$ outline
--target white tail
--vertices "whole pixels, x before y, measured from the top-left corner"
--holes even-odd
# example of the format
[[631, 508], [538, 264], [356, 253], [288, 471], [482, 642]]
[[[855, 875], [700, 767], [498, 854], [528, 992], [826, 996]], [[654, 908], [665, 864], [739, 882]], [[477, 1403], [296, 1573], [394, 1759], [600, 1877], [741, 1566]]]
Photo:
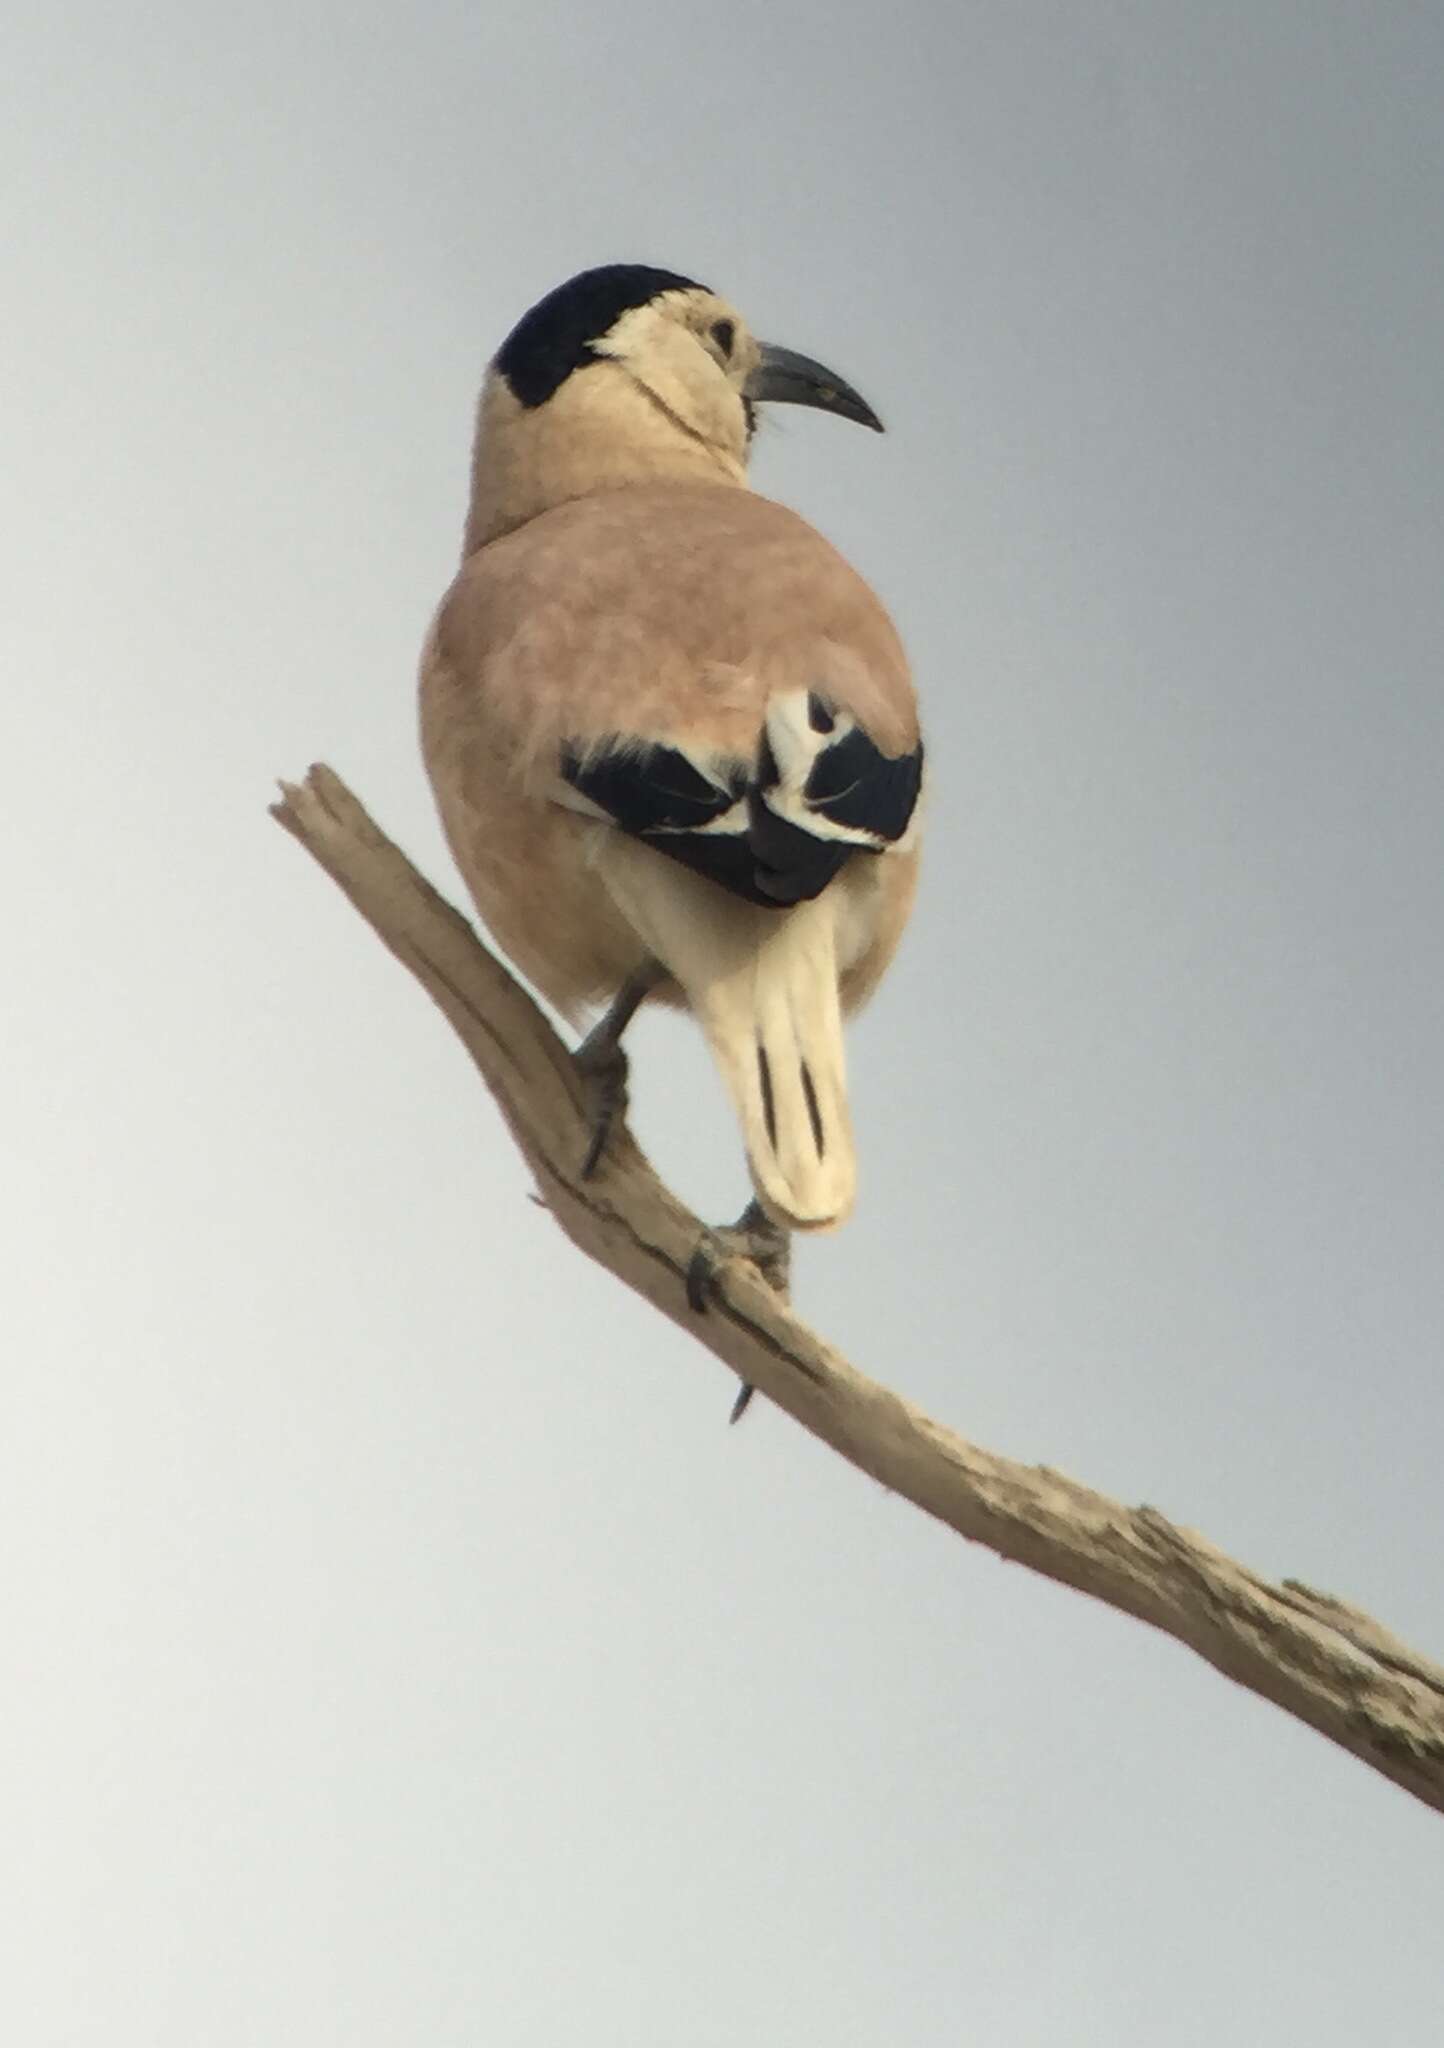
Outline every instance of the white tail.
[[856, 1169], [846, 1084], [831, 892], [788, 909], [760, 908], [726, 895], [685, 868], [629, 841], [609, 841], [601, 865], [609, 889], [653, 953], [680, 982], [701, 1025], [735, 1105], [757, 1194], [770, 1215], [787, 1228], [821, 1230], [844, 1222], [854, 1202]]
[[733, 1099], [741, 1123], [756, 1192], [777, 1221], [793, 1228], [824, 1229], [844, 1221], [855, 1195], [855, 1158], [847, 1098], [831, 902], [822, 897], [782, 912], [758, 910], [765, 934], [746, 959], [688, 991]]

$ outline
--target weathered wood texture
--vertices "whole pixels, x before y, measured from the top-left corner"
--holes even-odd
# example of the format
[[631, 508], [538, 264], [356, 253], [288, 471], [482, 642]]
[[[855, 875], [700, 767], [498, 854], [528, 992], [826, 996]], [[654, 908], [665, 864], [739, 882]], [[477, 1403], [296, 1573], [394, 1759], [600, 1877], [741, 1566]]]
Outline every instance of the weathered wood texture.
[[571, 1240], [842, 1456], [964, 1537], [1166, 1631], [1227, 1676], [1287, 1710], [1435, 1809], [1444, 1810], [1444, 1673], [1365, 1614], [1293, 1580], [1270, 1583], [1151, 1507], [1126, 1507], [1048, 1468], [1023, 1465], [975, 1446], [865, 1375], [804, 1324], [745, 1259], [721, 1266], [714, 1307], [701, 1316], [688, 1307], [685, 1275], [704, 1226], [659, 1180], [625, 1128], [619, 1127], [595, 1179], [579, 1178], [586, 1142], [581, 1087], [568, 1050], [532, 998], [379, 829], [333, 771], [318, 765], [301, 785], [286, 785], [272, 813], [320, 863], [443, 1011], [469, 1052], [537, 1179], [540, 1196]]

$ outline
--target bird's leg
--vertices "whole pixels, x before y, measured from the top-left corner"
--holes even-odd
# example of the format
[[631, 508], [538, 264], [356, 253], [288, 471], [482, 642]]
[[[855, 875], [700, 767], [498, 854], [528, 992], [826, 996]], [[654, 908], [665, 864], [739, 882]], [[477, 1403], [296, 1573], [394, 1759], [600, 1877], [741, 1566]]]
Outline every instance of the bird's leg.
[[[753, 1264], [766, 1282], [786, 1301], [789, 1295], [791, 1234], [767, 1215], [755, 1197], [733, 1225], [707, 1231], [695, 1250], [687, 1272], [688, 1303], [696, 1313], [706, 1313], [721, 1263], [728, 1258], [743, 1257]], [[732, 1424], [741, 1419], [755, 1389], [745, 1382], [740, 1387], [729, 1418]]]
[[595, 1173], [616, 1120], [626, 1110], [628, 1058], [619, 1041], [641, 1003], [663, 977], [664, 970], [653, 961], [629, 977], [602, 1018], [574, 1052], [574, 1060], [583, 1081], [590, 1135], [580, 1177], [587, 1180]]

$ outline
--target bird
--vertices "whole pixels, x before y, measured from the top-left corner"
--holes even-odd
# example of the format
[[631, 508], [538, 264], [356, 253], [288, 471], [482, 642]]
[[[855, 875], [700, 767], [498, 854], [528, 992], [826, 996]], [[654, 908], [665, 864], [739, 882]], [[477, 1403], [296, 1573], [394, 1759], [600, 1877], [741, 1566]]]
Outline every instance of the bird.
[[917, 888], [924, 750], [908, 660], [890, 615], [860, 573], [803, 517], [751, 488], [747, 464], [761, 407], [806, 405], [881, 432], [877, 413], [844, 379], [811, 357], [756, 338], [735, 305], [683, 273], [620, 262], [584, 271], [548, 293], [514, 325], [485, 372], [476, 420], [461, 565], [428, 631], [420, 672], [421, 747], [449, 847], [485, 925], [518, 969], [574, 1027], [603, 1012], [577, 1051], [590, 1116], [583, 1175], [598, 1172], [626, 1087], [622, 1034], [642, 1002], [681, 1005], [699, 1023], [736, 1111], [753, 1187], [739, 1242], [784, 1287], [790, 1233], [831, 1230], [850, 1214], [857, 1179], [841, 1023], [874, 992], [900, 940]]

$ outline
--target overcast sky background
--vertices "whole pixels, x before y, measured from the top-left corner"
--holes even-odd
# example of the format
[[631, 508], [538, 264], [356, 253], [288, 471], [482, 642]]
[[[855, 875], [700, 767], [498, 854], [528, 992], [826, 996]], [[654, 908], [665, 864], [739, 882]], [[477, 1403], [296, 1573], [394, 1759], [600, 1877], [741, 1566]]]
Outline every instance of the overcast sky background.
[[[415, 650], [456, 559], [473, 397], [485, 357], [527, 304], [578, 267], [619, 258], [676, 266], [733, 295], [761, 333], [825, 357], [878, 405], [889, 437], [790, 414], [761, 440], [756, 479], [842, 544], [890, 603], [916, 661], [934, 775], [925, 892], [898, 967], [852, 1040], [863, 1199], [847, 1234], [802, 1249], [799, 1305], [864, 1365], [983, 1443], [1166, 1511], [1266, 1572], [1304, 1576], [1443, 1654], [1444, 999], [1443, 12], [1432, 0], [713, 6], [27, 4], [7, 28], [0, 637], [8, 885], [0, 1055], [0, 1535], [5, 1557], [0, 2035], [21, 2048], [336, 2048], [696, 2044], [1434, 2044], [1444, 2008], [1444, 1836], [1438, 1816], [1145, 1628], [966, 1547], [823, 1451], [763, 1402], [729, 1432], [730, 1379], [561, 1240], [447, 1028], [318, 870], [264, 815], [274, 781], [324, 757], [454, 896], [413, 733]], [[663, 1171], [707, 1214], [735, 1214], [744, 1176], [720, 1090], [686, 1024], [664, 1017], [636, 1031], [635, 1124]]]

